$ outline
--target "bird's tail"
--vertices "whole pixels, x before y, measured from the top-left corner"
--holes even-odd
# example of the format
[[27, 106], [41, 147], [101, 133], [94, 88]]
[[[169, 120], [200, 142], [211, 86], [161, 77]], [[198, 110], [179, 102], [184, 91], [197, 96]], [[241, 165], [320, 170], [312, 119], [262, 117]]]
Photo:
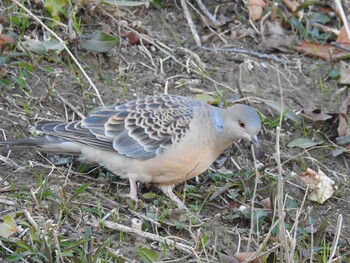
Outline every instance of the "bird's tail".
[[46, 135], [46, 136], [35, 138], [27, 138], [15, 140], [0, 141], [0, 151], [13, 150], [19, 150], [32, 149], [46, 152], [57, 153], [63, 153], [68, 154], [75, 155], [80, 153], [80, 148], [76, 144], [54, 136]]
[[12, 140], [4, 141], [0, 141], [0, 150], [10, 150], [33, 149], [39, 149], [41, 148], [43, 144], [47, 143], [47, 140], [44, 138], [37, 138], [39, 139], [33, 138], [26, 138], [22, 139]]

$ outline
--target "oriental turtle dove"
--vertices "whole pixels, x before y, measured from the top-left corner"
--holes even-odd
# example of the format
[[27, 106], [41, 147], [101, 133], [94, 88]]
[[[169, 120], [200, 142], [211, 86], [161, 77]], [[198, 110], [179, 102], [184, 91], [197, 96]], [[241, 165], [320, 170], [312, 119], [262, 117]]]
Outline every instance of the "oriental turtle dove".
[[236, 104], [226, 109], [219, 108], [187, 97], [172, 95], [155, 95], [145, 97], [117, 106], [112, 106], [96, 110], [87, 117], [79, 121], [41, 123], [36, 126], [36, 130], [45, 136], [17, 140], [0, 142], [0, 149], [15, 149], [32, 148], [43, 151], [79, 155], [82, 162], [98, 163], [117, 175], [129, 179], [130, 183], [130, 197], [137, 201], [137, 181], [158, 184], [164, 193], [177, 203], [179, 208], [185, 208], [185, 204], [171, 191], [174, 185], [194, 177], [205, 171], [218, 156], [235, 141], [242, 139], [247, 139], [257, 144], [257, 135], [261, 128], [261, 119], [255, 110], [248, 106], [241, 104]]

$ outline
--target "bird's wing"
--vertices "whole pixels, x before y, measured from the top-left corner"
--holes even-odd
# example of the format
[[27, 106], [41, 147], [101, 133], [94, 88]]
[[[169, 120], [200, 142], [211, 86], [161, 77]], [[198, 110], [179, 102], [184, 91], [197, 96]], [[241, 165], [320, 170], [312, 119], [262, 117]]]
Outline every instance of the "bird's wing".
[[37, 126], [38, 130], [43, 132], [47, 135], [78, 143], [106, 150], [114, 150], [123, 155], [133, 158], [144, 160], [148, 159], [160, 154], [163, 150], [172, 146], [180, 142], [188, 130], [194, 113], [194, 109], [202, 103], [186, 97], [169, 95], [156, 95], [154, 96], [147, 96], [118, 106], [97, 110], [81, 121], [61, 124], [55, 123], [44, 124]]

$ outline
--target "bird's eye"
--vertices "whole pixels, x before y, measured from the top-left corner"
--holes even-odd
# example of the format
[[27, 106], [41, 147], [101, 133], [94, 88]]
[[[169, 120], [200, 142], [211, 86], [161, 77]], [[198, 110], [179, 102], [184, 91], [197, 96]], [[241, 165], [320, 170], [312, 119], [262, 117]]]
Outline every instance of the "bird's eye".
[[239, 125], [241, 128], [245, 128], [245, 122], [244, 122], [240, 120], [239, 121]]

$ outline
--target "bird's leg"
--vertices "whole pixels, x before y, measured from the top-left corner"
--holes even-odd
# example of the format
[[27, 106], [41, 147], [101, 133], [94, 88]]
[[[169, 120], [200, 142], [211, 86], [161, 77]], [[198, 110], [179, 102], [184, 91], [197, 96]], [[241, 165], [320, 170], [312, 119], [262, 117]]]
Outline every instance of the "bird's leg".
[[173, 190], [174, 185], [159, 185], [159, 187], [164, 193], [165, 194], [172, 200], [176, 203], [179, 209], [188, 210], [189, 210], [179, 198], [174, 194], [172, 190]]
[[138, 203], [139, 199], [138, 200], [137, 187], [137, 181], [133, 179], [129, 178], [130, 186], [130, 190], [128, 194], [117, 194], [122, 197], [126, 197], [129, 198], [137, 203]]
[[134, 200], [136, 203], [140, 200], [138, 200], [137, 189], [137, 181], [133, 179], [129, 178], [130, 186], [130, 190], [129, 195], [130, 199]]

